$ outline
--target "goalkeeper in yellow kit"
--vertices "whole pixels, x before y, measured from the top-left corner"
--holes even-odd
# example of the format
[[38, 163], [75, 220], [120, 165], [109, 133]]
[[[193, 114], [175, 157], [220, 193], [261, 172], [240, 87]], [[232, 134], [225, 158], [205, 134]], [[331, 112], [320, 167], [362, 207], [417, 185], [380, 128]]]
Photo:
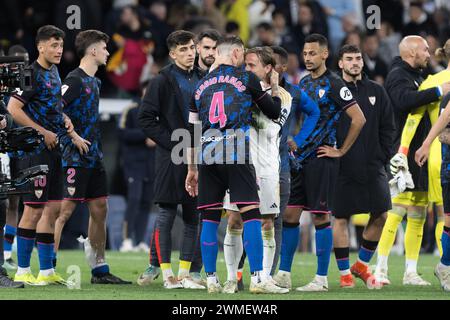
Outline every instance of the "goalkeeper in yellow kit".
[[[436, 139], [431, 145], [428, 163], [428, 191], [407, 191], [393, 197], [392, 201], [397, 210], [389, 213], [378, 247], [378, 259], [375, 274], [385, 284], [390, 284], [387, 275], [387, 258], [393, 245], [397, 229], [405, 214], [407, 214], [407, 224], [405, 236], [406, 269], [402, 284], [415, 285], [430, 285], [430, 283], [421, 278], [417, 273], [417, 263], [420, 251], [426, 214], [425, 208], [430, 203], [435, 203], [438, 211], [438, 221], [435, 232], [436, 240], [441, 256], [442, 254], [441, 237], [444, 224], [442, 192], [440, 177], [441, 157], [441, 143]], [[440, 99], [412, 110], [409, 114], [403, 129], [398, 153], [394, 157], [391, 162], [392, 171], [396, 171], [395, 164], [403, 161], [407, 170], [409, 165], [407, 159], [410, 146], [420, 122], [427, 112], [432, 125], [436, 123], [439, 116]], [[419, 91], [423, 91], [438, 87], [450, 81], [450, 69], [448, 68], [438, 73], [430, 76], [419, 86]], [[402, 208], [407, 208], [413, 206], [424, 210], [417, 210], [411, 214], [408, 210], [398, 210]], [[445, 57], [445, 50], [441, 48], [436, 51], [437, 56]], [[450, 50], [450, 39], [446, 44], [447, 50]]]

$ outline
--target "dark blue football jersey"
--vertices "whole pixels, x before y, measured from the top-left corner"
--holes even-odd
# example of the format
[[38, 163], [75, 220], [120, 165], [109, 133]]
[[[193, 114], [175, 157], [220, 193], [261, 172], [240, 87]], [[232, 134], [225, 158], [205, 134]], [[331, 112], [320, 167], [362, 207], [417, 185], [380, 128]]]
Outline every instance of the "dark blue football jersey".
[[299, 150], [299, 155], [301, 159], [306, 159], [315, 156], [317, 148], [323, 145], [336, 146], [337, 142], [336, 135], [337, 124], [343, 111], [352, 106], [356, 103], [350, 91], [346, 86], [342, 79], [332, 72], [328, 70], [319, 77], [314, 79], [309, 75], [305, 76], [299, 83], [300, 88], [311, 98], [318, 104], [320, 111], [320, 116], [313, 131], [304, 141], [302, 145], [298, 146]]
[[81, 155], [71, 140], [61, 145], [62, 151], [63, 167], [75, 167], [94, 168], [100, 166], [103, 156], [99, 123], [99, 95], [101, 83], [98, 78], [89, 76], [81, 68], [77, 68], [71, 72], [67, 76], [62, 87], [64, 109], [64, 113], [70, 118], [74, 126], [74, 130], [83, 138], [87, 140], [91, 143], [88, 153]]
[[265, 103], [265, 99], [272, 101], [269, 94], [262, 91], [259, 79], [252, 73], [241, 68], [228, 65], [220, 65], [201, 80], [196, 88], [190, 110], [191, 114], [197, 114], [202, 124], [202, 134], [201, 138], [202, 150], [200, 163], [204, 164], [223, 163], [249, 163], [249, 131], [252, 120], [252, 104]]
[[[442, 144], [442, 148], [441, 146], [442, 153], [441, 174], [441, 183], [450, 183], [450, 145], [443, 143]], [[447, 94], [442, 100], [440, 106], [440, 110], [442, 113], [442, 111], [447, 105], [450, 101], [450, 94]], [[450, 124], [448, 124], [446, 130], [450, 130]]]
[[[56, 65], [52, 65], [48, 70], [44, 68], [36, 61], [29, 66], [32, 70], [33, 75], [32, 82], [32, 89], [16, 93], [12, 96], [24, 104], [23, 110], [31, 120], [46, 129], [56, 134], [60, 142], [68, 139], [64, 123], [64, 118], [62, 109], [61, 94], [61, 80]], [[24, 153], [24, 155], [29, 155], [38, 154], [47, 147], [42, 142], [41, 145], [32, 152]]]

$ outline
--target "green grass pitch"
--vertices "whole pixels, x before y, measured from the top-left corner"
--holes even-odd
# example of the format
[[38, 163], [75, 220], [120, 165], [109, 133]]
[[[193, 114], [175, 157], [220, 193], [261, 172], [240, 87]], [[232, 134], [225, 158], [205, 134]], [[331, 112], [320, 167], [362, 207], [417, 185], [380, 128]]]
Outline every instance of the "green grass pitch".
[[[339, 274], [333, 254], [330, 266], [329, 281], [329, 292], [321, 293], [302, 293], [293, 291], [285, 295], [254, 295], [245, 291], [233, 295], [219, 294], [209, 294], [204, 290], [168, 290], [163, 288], [161, 276], [150, 286], [141, 287], [136, 284], [136, 280], [140, 273], [146, 268], [148, 261], [147, 255], [143, 253], [129, 253], [107, 252], [107, 259], [113, 273], [127, 280], [133, 281], [133, 286], [90, 285], [90, 271], [84, 258], [84, 253], [79, 250], [73, 251], [63, 251], [58, 254], [58, 272], [65, 277], [69, 275], [65, 272], [70, 265], [78, 265], [81, 270], [81, 289], [69, 289], [63, 286], [32, 287], [28, 286], [24, 289], [0, 289], [0, 299], [36, 299], [40, 300], [77, 299], [97, 300], [108, 299], [118, 300], [126, 299], [139, 300], [143, 299], [154, 300], [203, 300], [207, 299], [222, 300], [246, 300], [255, 299], [274, 300], [278, 299], [303, 300], [350, 300], [354, 299], [371, 300], [384, 300], [395, 299], [422, 300], [429, 299], [433, 300], [450, 299], [450, 293], [442, 290], [432, 272], [438, 260], [437, 256], [428, 255], [421, 255], [419, 262], [419, 271], [427, 281], [431, 281], [432, 285], [428, 287], [406, 287], [401, 284], [404, 268], [404, 257], [392, 255], [389, 260], [391, 285], [379, 290], [368, 290], [358, 278], [356, 288], [350, 289], [340, 289], [339, 284]], [[296, 253], [293, 269], [293, 286], [303, 285], [310, 281], [315, 273], [316, 263], [316, 257], [311, 254], [302, 254]], [[223, 257], [220, 253], [217, 265], [219, 277], [223, 283], [226, 278], [226, 272]], [[35, 275], [38, 270], [37, 255], [34, 251], [32, 261], [32, 269]], [[178, 253], [174, 253], [172, 262], [176, 274], [178, 266]], [[248, 265], [246, 265], [244, 280], [247, 289], [249, 284]], [[356, 256], [352, 254], [351, 261], [355, 260]]]

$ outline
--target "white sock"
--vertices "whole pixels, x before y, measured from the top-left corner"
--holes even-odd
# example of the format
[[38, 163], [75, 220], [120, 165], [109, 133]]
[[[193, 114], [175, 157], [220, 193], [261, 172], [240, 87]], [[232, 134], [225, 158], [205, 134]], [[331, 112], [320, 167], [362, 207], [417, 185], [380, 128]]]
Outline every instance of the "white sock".
[[414, 260], [406, 259], [405, 263], [405, 267], [406, 273], [417, 273], [417, 260]]
[[242, 235], [243, 229], [231, 230], [228, 227], [226, 233], [224, 240], [224, 256], [226, 264], [227, 270], [227, 280], [232, 281], [237, 281], [237, 271], [238, 265], [242, 255], [243, 250]]
[[285, 274], [290, 277], [291, 276], [291, 272], [286, 271], [282, 270], [279, 270], [278, 273], [278, 275], [283, 276]]
[[265, 273], [261, 271], [257, 271], [251, 274], [251, 282], [255, 284], [259, 283], [259, 282], [263, 281], [263, 273]]
[[27, 273], [31, 273], [31, 271], [30, 267], [23, 268], [19, 267], [18, 266], [16, 274], [19, 275], [25, 274]]
[[324, 276], [318, 275], [316, 273], [315, 278], [318, 282], [319, 282], [323, 284], [327, 284], [328, 283], [327, 278], [327, 276]]
[[263, 230], [262, 232], [263, 246], [263, 269], [265, 276], [270, 277], [270, 273], [272, 269], [275, 252], [276, 248], [276, 244], [274, 236], [274, 228], [270, 229], [272, 230]]
[[209, 275], [206, 277], [207, 283], [207, 285], [214, 284], [218, 283], [219, 282], [217, 277], [216, 274], [216, 273]]
[[55, 273], [53, 272], [55, 272], [53, 268], [49, 269], [43, 270], [40, 270], [39, 274], [42, 274], [44, 276], [49, 276], [53, 274]]
[[386, 256], [378, 255], [377, 259], [376, 272], [378, 273], [382, 271], [385, 272], [387, 272], [388, 268], [388, 256]]
[[10, 259], [12, 255], [12, 251], [4, 251], [4, 259], [6, 260]]
[[341, 270], [339, 271], [341, 275], [341, 276], [345, 276], [346, 275], [351, 274], [350, 269], [345, 269], [347, 270]]
[[170, 277], [174, 277], [174, 276], [173, 272], [171, 268], [163, 270], [162, 271], [163, 275], [163, 279], [166, 280]]

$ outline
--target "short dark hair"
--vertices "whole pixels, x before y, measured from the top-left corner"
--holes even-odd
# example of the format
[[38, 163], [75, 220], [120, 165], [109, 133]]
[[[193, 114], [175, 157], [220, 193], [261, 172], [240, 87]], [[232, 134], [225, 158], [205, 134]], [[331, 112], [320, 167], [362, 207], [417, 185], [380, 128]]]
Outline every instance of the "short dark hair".
[[21, 45], [14, 45], [10, 47], [8, 51], [8, 55], [13, 56], [17, 56], [24, 55], [28, 54], [28, 51]]
[[169, 49], [170, 50], [174, 49], [179, 45], [185, 45], [189, 43], [190, 41], [195, 39], [195, 34], [191, 32], [183, 30], [179, 30], [171, 33], [167, 38], [166, 42]]
[[282, 65], [283, 64], [286, 64], [288, 60], [288, 52], [283, 48], [279, 46], [272, 46], [269, 48], [271, 48], [274, 54], [278, 54], [280, 56]]
[[305, 44], [308, 43], [315, 43], [315, 42], [319, 43], [319, 46], [328, 48], [328, 41], [326, 37], [320, 34], [315, 33], [308, 35], [305, 39]]
[[226, 23], [225, 30], [228, 33], [230, 33], [235, 31], [239, 31], [240, 27], [240, 25], [236, 22], [234, 21], [230, 21]]
[[217, 30], [213, 29], [208, 29], [203, 31], [198, 35], [197, 40], [199, 42], [204, 38], [208, 38], [214, 41], [218, 41], [222, 36]]
[[356, 46], [351, 44], [347, 44], [343, 46], [339, 49], [338, 57], [340, 61], [342, 59], [344, 54], [349, 53], [361, 53], [361, 50]]
[[257, 29], [264, 29], [266, 31], [272, 31], [274, 29], [272, 25], [273, 24], [271, 24], [267, 22], [262, 22], [257, 25]]
[[108, 44], [109, 39], [108, 35], [100, 31], [96, 30], [87, 30], [81, 32], [77, 34], [75, 41], [75, 46], [77, 55], [81, 58], [85, 56], [87, 48], [91, 45], [99, 42], [103, 41]]
[[240, 37], [236, 36], [232, 35], [234, 36], [228, 36], [221, 39], [217, 42], [217, 46], [224, 45], [228, 45], [232, 46], [235, 45], [244, 47], [244, 44]]
[[46, 25], [44, 26], [43, 26], [38, 29], [35, 41], [36, 41], [36, 46], [39, 42], [43, 41], [46, 41], [52, 38], [59, 39], [64, 39], [66, 33], [62, 30], [53, 25]]
[[258, 58], [263, 65], [266, 66], [270, 64], [270, 65], [274, 66], [276, 65], [275, 60], [273, 56], [273, 51], [270, 47], [266, 46], [264, 47], [256, 47], [246, 50], [245, 55], [246, 56], [253, 53], [254, 54], [258, 56]]

